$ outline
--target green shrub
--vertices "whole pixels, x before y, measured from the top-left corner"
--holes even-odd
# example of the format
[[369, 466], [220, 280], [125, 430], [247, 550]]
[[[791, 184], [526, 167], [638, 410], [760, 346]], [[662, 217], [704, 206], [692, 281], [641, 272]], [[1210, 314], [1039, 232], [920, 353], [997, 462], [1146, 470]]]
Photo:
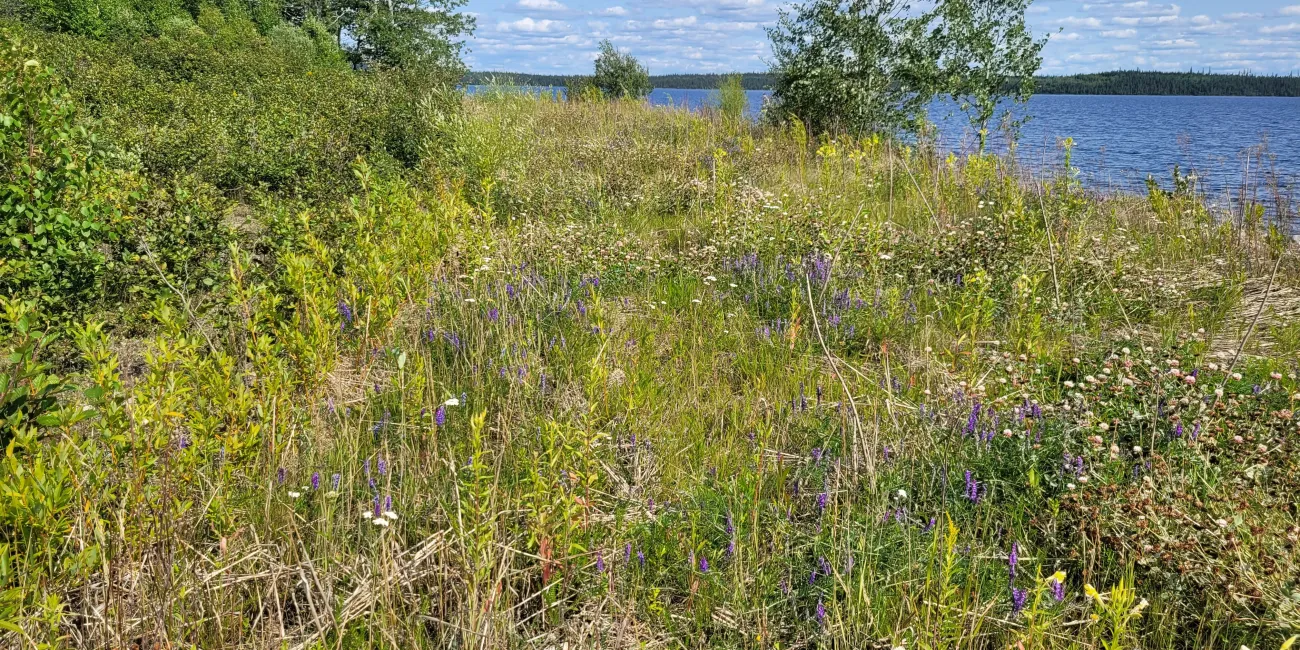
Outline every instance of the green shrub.
[[748, 105], [748, 96], [743, 86], [740, 75], [727, 75], [721, 82], [718, 89], [718, 107], [725, 120], [735, 123], [744, 118]]
[[35, 58], [35, 52], [17, 37], [5, 35], [9, 43], [0, 53], [0, 185], [0, 293], [38, 300], [52, 313], [64, 312], [71, 305], [93, 300], [98, 277], [105, 269], [104, 245], [111, 242], [122, 215], [119, 187], [122, 180], [111, 164], [109, 150], [90, 132], [69, 95], [59, 85], [52, 71]]
[[600, 54], [595, 62], [595, 72], [592, 81], [606, 97], [640, 99], [651, 93], [653, 87], [649, 79], [648, 70], [631, 55], [619, 52], [610, 41], [606, 40], [600, 44]]

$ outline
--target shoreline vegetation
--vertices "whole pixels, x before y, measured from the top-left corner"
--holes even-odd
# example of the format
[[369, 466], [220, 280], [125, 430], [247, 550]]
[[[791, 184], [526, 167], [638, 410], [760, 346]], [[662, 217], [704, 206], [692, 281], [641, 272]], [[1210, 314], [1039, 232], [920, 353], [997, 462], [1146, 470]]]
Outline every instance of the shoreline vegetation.
[[[1202, 96], [1300, 97], [1300, 76], [1196, 73], [1187, 72], [1112, 71], [1108, 72], [1061, 76], [1039, 76], [1035, 78], [1035, 94]], [[563, 75], [544, 75], [504, 72], [470, 72], [461, 79], [465, 84], [512, 83], [525, 86], [565, 87], [571, 78]], [[671, 75], [650, 75], [650, 82], [655, 88], [678, 89], [716, 89], [727, 74], [675, 74]], [[737, 73], [745, 90], [772, 90], [776, 76], [771, 73]]]
[[[497, 85], [470, 96], [456, 88], [460, 3], [360, 2], [202, 4], [23, 0], [22, 22], [0, 24], [0, 611], [0, 647], [39, 650], [98, 648], [340, 649], [561, 648], [1180, 650], [1295, 650], [1300, 623], [1300, 250], [1251, 198], [1224, 215], [1207, 208], [1192, 176], [1152, 179], [1145, 193], [1103, 195], [1082, 187], [1068, 138], [1055, 168], [1026, 170], [1014, 156], [947, 153], [894, 135], [914, 121], [914, 91], [836, 70], [785, 95], [810, 120], [747, 121], [739, 79], [719, 84], [718, 111], [656, 110], [640, 100], [651, 86], [644, 65], [606, 41], [582, 90], [566, 101]], [[946, 34], [987, 35], [964, 0], [939, 0], [937, 17], [815, 11], [783, 16], [785, 83], [826, 67], [801, 34], [827, 20], [876, 51], [908, 45], [873, 65], [993, 110], [1001, 81], [1036, 68], [1037, 44], [1022, 30], [1024, 1], [978, 4], [1021, 19], [983, 18], [1015, 33], [1019, 57]], [[937, 34], [933, 59], [911, 60], [916, 33]]]

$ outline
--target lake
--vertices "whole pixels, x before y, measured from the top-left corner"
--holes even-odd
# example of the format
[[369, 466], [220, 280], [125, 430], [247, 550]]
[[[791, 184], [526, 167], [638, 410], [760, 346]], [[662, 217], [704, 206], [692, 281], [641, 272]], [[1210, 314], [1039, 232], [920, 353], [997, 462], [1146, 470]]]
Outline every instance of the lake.
[[[1269, 183], [1275, 180], [1282, 196], [1289, 196], [1300, 183], [1300, 98], [1231, 97], [1035, 95], [1026, 105], [1014, 107], [1017, 113], [1031, 117], [1020, 132], [1019, 158], [1033, 169], [1060, 167], [1062, 160], [1061, 140], [1068, 137], [1075, 141], [1073, 162], [1085, 184], [1095, 189], [1142, 191], [1148, 174], [1169, 188], [1174, 167], [1196, 171], [1211, 202], [1227, 203], [1229, 194], [1238, 196], [1247, 177], [1259, 199], [1266, 198], [1271, 212], [1275, 206]], [[939, 126], [943, 148], [956, 151], [971, 151], [975, 146], [970, 125], [949, 103], [935, 102], [930, 114]], [[655, 89], [648, 98], [652, 105], [684, 107], [695, 110], [716, 104], [716, 90]], [[771, 92], [748, 90], [750, 116], [757, 116]], [[990, 145], [995, 151], [1006, 151], [1006, 137], [995, 134]], [[549, 89], [562, 95], [563, 89]]]

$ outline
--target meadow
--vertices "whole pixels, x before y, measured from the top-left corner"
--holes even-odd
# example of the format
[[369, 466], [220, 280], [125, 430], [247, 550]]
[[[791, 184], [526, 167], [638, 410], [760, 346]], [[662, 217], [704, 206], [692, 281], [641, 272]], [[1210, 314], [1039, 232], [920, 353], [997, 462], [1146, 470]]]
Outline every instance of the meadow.
[[[0, 473], [0, 643], [8, 647], [555, 648], [1288, 648], [1300, 630], [1300, 266], [1297, 247], [1253, 205], [1213, 215], [1184, 177], [1152, 184], [1148, 195], [1099, 195], [1079, 186], [1065, 141], [1059, 169], [1023, 169], [1012, 156], [955, 155], [883, 138], [815, 138], [797, 123], [780, 126], [656, 108], [637, 102], [563, 102], [497, 90], [466, 98], [445, 90], [354, 130], [399, 127], [411, 161], [379, 156], [358, 137], [326, 138], [295, 102], [271, 122], [230, 118], [276, 88], [215, 87], [230, 103], [186, 99], [157, 86], [137, 101], [129, 73], [79, 64], [51, 38], [49, 50], [72, 102], [116, 117], [92, 126], [141, 152], [131, 169], [64, 199], [109, 209], [126, 233], [91, 276], [104, 280], [70, 303], [5, 298], [4, 457]], [[266, 75], [329, 108], [396, 91], [360, 83], [346, 97], [319, 91], [293, 66]], [[200, 131], [194, 105], [214, 110], [227, 131]], [[267, 150], [252, 135], [280, 128], [288, 146]], [[7, 69], [30, 74], [25, 51]], [[161, 166], [191, 172], [158, 181]]]

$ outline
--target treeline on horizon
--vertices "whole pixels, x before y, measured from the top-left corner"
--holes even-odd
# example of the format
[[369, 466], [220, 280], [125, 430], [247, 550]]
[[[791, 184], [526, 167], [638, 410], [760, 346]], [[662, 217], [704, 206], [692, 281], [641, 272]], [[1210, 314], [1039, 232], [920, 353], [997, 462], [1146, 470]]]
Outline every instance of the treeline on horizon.
[[[1061, 76], [1040, 76], [1035, 78], [1035, 94], [1198, 96], [1249, 96], [1300, 97], [1300, 76], [1290, 75], [1218, 74], [1193, 72], [1113, 71], [1109, 72]], [[465, 75], [464, 83], [474, 85], [494, 82], [528, 86], [567, 86], [571, 76], [496, 72], [470, 72]], [[727, 74], [672, 74], [650, 76], [651, 84], [657, 88], [690, 89], [716, 89]], [[745, 90], [771, 90], [776, 77], [769, 73], [740, 73], [741, 81]]]

